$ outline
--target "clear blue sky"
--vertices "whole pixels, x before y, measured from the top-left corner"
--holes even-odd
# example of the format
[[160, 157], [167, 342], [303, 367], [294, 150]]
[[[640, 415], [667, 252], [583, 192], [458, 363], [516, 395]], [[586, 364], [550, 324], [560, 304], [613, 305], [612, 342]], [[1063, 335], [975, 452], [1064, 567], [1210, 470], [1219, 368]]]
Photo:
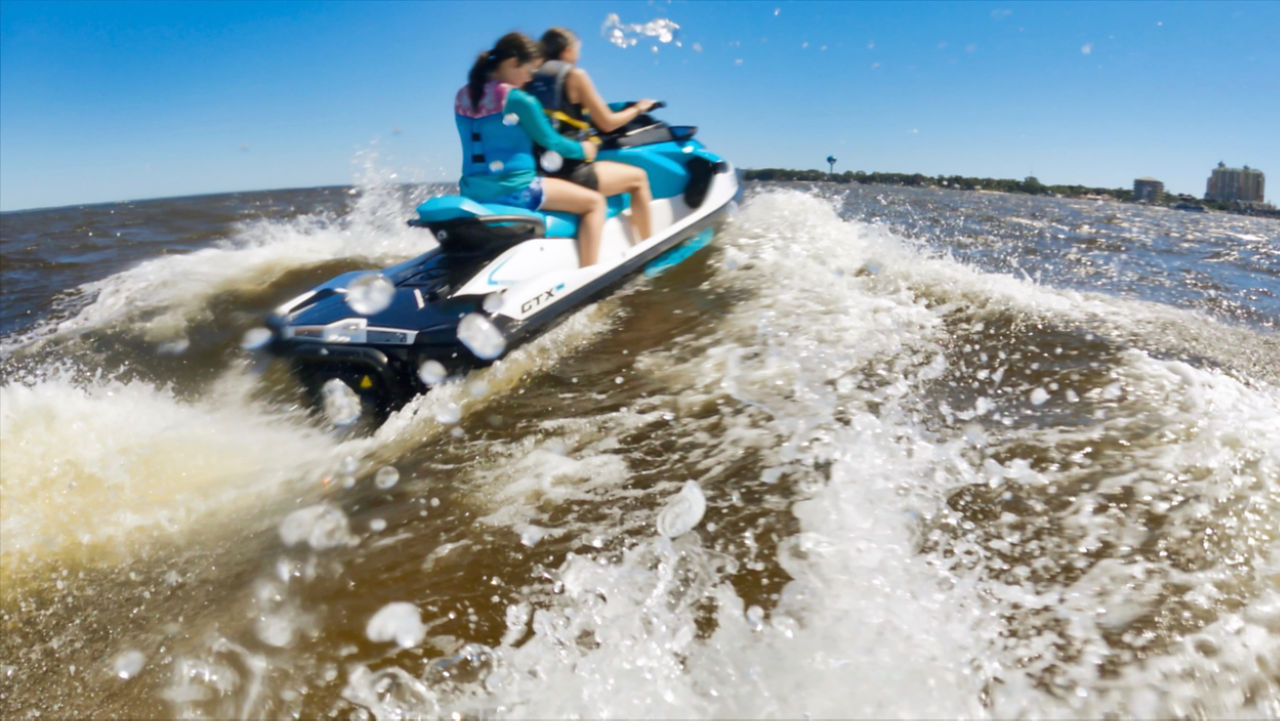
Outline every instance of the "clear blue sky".
[[[1280, 2], [893, 2], [467, 2], [39, 2], [0, 0], [0, 210], [237, 190], [346, 184], [366, 172], [402, 180], [454, 180], [461, 161], [450, 105], [475, 55], [512, 28], [536, 35], [552, 24], [575, 28], [585, 41], [583, 63], [608, 99], [654, 97], [668, 101], [665, 119], [700, 125], [700, 138], [741, 167], [824, 167], [828, 153], [840, 159], [836, 168], [1020, 178], [1034, 173], [1043, 182], [1123, 187], [1142, 175], [1163, 179], [1168, 190], [1202, 195], [1208, 173], [1219, 160], [1269, 171], [1273, 203], [1280, 183]], [[631, 48], [614, 46], [601, 29], [612, 12], [626, 25], [666, 17], [681, 27], [669, 44], [644, 36]]]

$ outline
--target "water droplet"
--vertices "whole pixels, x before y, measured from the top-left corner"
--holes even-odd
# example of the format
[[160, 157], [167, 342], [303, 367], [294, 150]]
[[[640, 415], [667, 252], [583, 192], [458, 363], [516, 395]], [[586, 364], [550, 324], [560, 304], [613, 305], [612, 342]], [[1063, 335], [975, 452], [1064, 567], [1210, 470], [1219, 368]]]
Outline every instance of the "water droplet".
[[510, 630], [518, 630], [523, 631], [529, 620], [532, 614], [532, 608], [530, 604], [526, 602], [517, 604], [513, 604], [507, 607], [505, 614], [506, 627]]
[[458, 325], [457, 334], [460, 341], [477, 357], [484, 360], [492, 360], [501, 356], [505, 349], [506, 343], [501, 331], [482, 315], [475, 313], [470, 313], [463, 318]]
[[159, 353], [166, 355], [180, 355], [186, 352], [190, 346], [190, 341], [186, 337], [160, 344], [157, 349]]
[[435, 415], [435, 419], [440, 423], [444, 425], [451, 425], [456, 423], [461, 419], [462, 413], [460, 406], [456, 403], [452, 402], [447, 402], [437, 409]]
[[500, 291], [486, 295], [481, 306], [485, 312], [492, 314], [498, 313], [504, 307], [504, 294]]
[[395, 285], [381, 273], [371, 272], [362, 274], [348, 284], [346, 295], [346, 302], [355, 312], [365, 316], [374, 315], [381, 312], [389, 307], [395, 295]]
[[488, 166], [491, 172], [496, 173], [502, 172], [505, 166], [503, 162], [498, 160], [493, 160], [495, 161], [490, 162]]
[[355, 457], [351, 456], [345, 456], [341, 463], [341, 471], [346, 474], [355, 474], [359, 469], [359, 463]]
[[369, 526], [371, 531], [376, 532], [384, 531], [387, 526], [386, 520], [381, 518], [375, 518], [370, 521]]
[[1049, 398], [1049, 393], [1043, 388], [1036, 388], [1031, 393], [1029, 397], [1030, 402], [1035, 406], [1039, 406], [1045, 403]]
[[389, 489], [396, 485], [399, 481], [400, 475], [397, 469], [391, 466], [385, 466], [377, 471], [375, 475], [375, 485], [380, 489]]
[[246, 350], [257, 350], [267, 345], [272, 339], [273, 335], [271, 331], [265, 328], [259, 327], [246, 331], [242, 338], [241, 347]]
[[290, 547], [305, 542], [317, 551], [345, 545], [355, 545], [356, 539], [350, 534], [348, 518], [342, 511], [329, 505], [321, 504], [296, 510], [283, 519], [278, 530], [282, 541]]
[[361, 415], [361, 402], [357, 395], [345, 382], [337, 378], [331, 378], [322, 385], [323, 411], [326, 417], [336, 426], [345, 426], [355, 422]]
[[527, 547], [532, 547], [536, 545], [547, 535], [547, 529], [533, 525], [529, 525], [522, 529], [520, 536], [521, 544]]
[[112, 662], [112, 673], [119, 679], [126, 680], [135, 677], [145, 664], [146, 657], [140, 650], [130, 649], [122, 652], [115, 656]]
[[675, 538], [693, 529], [701, 521], [706, 509], [705, 497], [698, 483], [691, 481], [687, 481], [680, 492], [671, 498], [658, 515], [657, 524], [658, 531], [661, 535], [671, 538]]
[[541, 155], [540, 164], [543, 170], [549, 173], [553, 173], [558, 171], [563, 167], [564, 159], [562, 155], [553, 150], [547, 150]]
[[419, 610], [410, 602], [392, 602], [383, 607], [371, 617], [366, 627], [366, 636], [375, 643], [388, 642], [393, 641], [402, 648], [409, 648], [419, 645], [425, 637], [426, 629], [421, 620]]
[[296, 630], [293, 621], [286, 616], [278, 614], [269, 614], [259, 618], [255, 626], [255, 632], [259, 640], [270, 646], [281, 648], [289, 646], [294, 639]]
[[516, 126], [519, 122], [519, 115], [513, 112], [511, 113], [507, 113], [503, 118], [503, 124], [507, 126]]
[[419, 378], [428, 386], [433, 386], [438, 384], [446, 378], [447, 374], [446, 368], [439, 361], [433, 360], [427, 360], [420, 365], [418, 372]]

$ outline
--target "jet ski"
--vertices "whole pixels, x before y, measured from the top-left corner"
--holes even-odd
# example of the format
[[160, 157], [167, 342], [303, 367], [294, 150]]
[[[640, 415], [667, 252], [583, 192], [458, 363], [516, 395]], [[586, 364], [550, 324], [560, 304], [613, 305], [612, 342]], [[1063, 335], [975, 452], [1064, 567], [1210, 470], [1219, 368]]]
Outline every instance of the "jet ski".
[[422, 255], [380, 271], [360, 271], [342, 274], [279, 306], [266, 320], [268, 336], [253, 344], [286, 361], [311, 396], [338, 426], [362, 416], [378, 421], [442, 380], [493, 362], [509, 350], [541, 334], [574, 311], [612, 291], [633, 275], [677, 262], [706, 243], [742, 195], [741, 180], [733, 166], [694, 139], [696, 126], [672, 126], [644, 113], [629, 124], [599, 137], [598, 158], [639, 166], [647, 172], [652, 192], [652, 237], [632, 238], [627, 195], [610, 196], [597, 264], [580, 269], [576, 239], [578, 216], [481, 202], [457, 195], [436, 196], [421, 204], [409, 225], [421, 229], [434, 246]]

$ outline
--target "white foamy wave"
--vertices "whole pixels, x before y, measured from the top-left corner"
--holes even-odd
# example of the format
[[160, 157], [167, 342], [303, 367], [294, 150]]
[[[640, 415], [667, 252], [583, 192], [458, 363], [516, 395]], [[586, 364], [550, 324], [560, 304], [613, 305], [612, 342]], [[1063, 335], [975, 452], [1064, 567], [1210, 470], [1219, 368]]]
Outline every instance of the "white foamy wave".
[[333, 441], [315, 431], [247, 405], [239, 387], [224, 382], [228, 396], [188, 402], [176, 399], [171, 392], [140, 381], [78, 380], [69, 373], [32, 384], [13, 383], [0, 387], [0, 464], [4, 501], [0, 514], [4, 530], [2, 553], [6, 576], [27, 563], [56, 558], [82, 557], [106, 560], [126, 556], [153, 539], [175, 539], [205, 521], [232, 516], [279, 491], [310, 464], [329, 454]]
[[[981, 273], [945, 258], [924, 256], [882, 228], [841, 221], [821, 200], [775, 193], [752, 201], [726, 240], [743, 262], [724, 270], [722, 281], [758, 292], [694, 338], [678, 338], [679, 356], [658, 349], [636, 361], [671, 391], [669, 407], [703, 409], [725, 394], [759, 413], [746, 420], [725, 420], [723, 456], [710, 447], [707, 468], [729, 460], [746, 447], [762, 447], [769, 474], [824, 464], [829, 478], [791, 506], [802, 530], [778, 546], [777, 559], [792, 579], [769, 611], [748, 604], [722, 579], [733, 560], [683, 540], [645, 540], [614, 561], [572, 555], [556, 573], [564, 594], [528, 619], [530, 638], [517, 647], [499, 645], [486, 686], [509, 715], [869, 716], [1167, 715], [1275, 715], [1280, 691], [1268, 672], [1280, 658], [1278, 599], [1266, 580], [1279, 567], [1273, 520], [1280, 504], [1280, 395], [1265, 383], [1249, 387], [1219, 372], [1126, 350], [1113, 385], [1097, 391], [1096, 403], [1115, 405], [1116, 416], [1081, 433], [1148, 424], [1156, 434], [1150, 447], [1127, 449], [1139, 470], [1110, 478], [1055, 518], [1064, 525], [1062, 559], [1092, 565], [1088, 574], [1053, 588], [1007, 572], [996, 550], [1018, 543], [1012, 513], [989, 525], [1013, 540], [921, 532], [957, 520], [947, 501], [960, 488], [990, 484], [1047, 489], [1072, 477], [1033, 469], [1025, 459], [993, 459], [981, 433], [959, 428], [943, 433], [920, 424], [918, 404], [945, 369], [943, 318], [954, 306], [931, 301], [918, 291], [1045, 316], [1123, 327], [1183, 312], [1150, 304], [1045, 288], [1028, 281]], [[1214, 518], [1246, 566], [1239, 573], [1220, 562], [1190, 574], [1174, 560], [1089, 562], [1075, 546], [1097, 550], [1099, 542], [1138, 543], [1154, 531], [1143, 526], [1146, 508], [1167, 514], [1168, 533], [1189, 543]], [[1140, 662], [1126, 658], [1109, 635], [1124, 630], [1170, 591], [1185, 584], [1185, 602], [1212, 620], [1191, 631], [1165, 630], [1174, 642]], [[530, 488], [555, 488], [554, 480], [601, 476], [575, 468], [593, 456], [581, 451], [571, 459], [532, 450], [509, 476], [509, 499], [528, 499]], [[1134, 486], [1138, 494], [1157, 495], [1154, 505], [1137, 504], [1129, 520], [1098, 512], [1097, 495]], [[1097, 674], [1108, 657], [1123, 662], [1119, 680]], [[713, 607], [715, 633], [701, 639], [699, 617]], [[587, 429], [575, 431], [586, 438], [621, 434], [621, 427]], [[485, 520], [520, 526], [511, 507]], [[1241, 606], [1228, 612], [1214, 601], [1231, 592]], [[865, 364], [881, 364], [883, 379], [867, 383]], [[1049, 429], [1048, 448], [1064, 443], [1063, 429]], [[853, 369], [865, 374], [861, 382], [842, 383]]]
[[[1055, 428], [1018, 437], [1047, 449], [1122, 446], [1125, 472], [1106, 478], [1065, 512], [1057, 555], [1066, 564], [1109, 543], [1138, 548], [1164, 535], [1179, 546], [1206, 534], [1213, 540], [1204, 571], [1188, 573], [1181, 552], [1153, 564], [1142, 555], [1105, 561], [1067, 587], [1049, 590], [1035, 583], [1009, 583], [997, 550], [1019, 544], [1019, 516], [1001, 516], [990, 539], [966, 536], [948, 546], [958, 557], [985, 558], [977, 574], [953, 568], [945, 605], [972, 622], [992, 612], [1010, 618], [1031, 618], [1011, 632], [990, 625], [972, 637], [1005, 640], [971, 647], [957, 658], [1001, 680], [989, 702], [996, 716], [1041, 715], [1096, 716], [1118, 712], [1144, 716], [1272, 714], [1280, 703], [1280, 686], [1264, 674], [1280, 656], [1274, 625], [1275, 593], [1265, 580], [1277, 567], [1280, 549], [1272, 520], [1280, 508], [1280, 394], [1263, 380], [1247, 386], [1222, 373], [1128, 349], [1111, 385], [1086, 392], [1108, 415], [1078, 431]], [[782, 427], [822, 428], [823, 398], [839, 401], [815, 383], [842, 347], [861, 346], [876, 334], [848, 335], [812, 344], [832, 327], [847, 331], [835, 310], [841, 307], [867, 318], [858, 286], [882, 300], [900, 301], [884, 331], [903, 344], [893, 369], [907, 372], [872, 394], [880, 409], [875, 417], [853, 416], [850, 429], [874, 429], [870, 437], [846, 438], [848, 431], [815, 434], [779, 451], [805, 458], [833, 446], [851, 462], [834, 464], [831, 484], [795, 510], [806, 532], [829, 538], [831, 524], [846, 524], [872, 503], [843, 504], [838, 496], [840, 471], [858, 476], [858, 492], [877, 477], [877, 437], [887, 432], [916, 459], [935, 459], [915, 470], [905, 466], [883, 477], [896, 486], [909, 517], [936, 519], [948, 492], [974, 483], [1024, 484], [1049, 488], [1098, 471], [1036, 473], [1025, 460], [971, 462], [960, 438], [941, 443], [905, 416], [895, 419], [895, 402], [924, 396], [912, 384], [941, 372], [942, 355], [930, 361], [930, 322], [905, 323], [915, 289], [927, 289], [932, 297], [1077, 324], [1125, 337], [1160, 338], [1168, 345], [1195, 342], [1164, 330], [1181, 326], [1215, 335], [1228, 332], [1196, 314], [1157, 304], [1055, 289], [1012, 277], [980, 272], [942, 257], [920, 257], [877, 227], [839, 222], [813, 198], [775, 194], [757, 199], [743, 219], [747, 243], [734, 244], [761, 274], [785, 287], [792, 274], [821, 273], [815, 259], [829, 259], [839, 280], [859, 262], [857, 279], [827, 285], [831, 313], [809, 292], [790, 291], [785, 303], [800, 308], [799, 321], [783, 313], [757, 315], [766, 353], [747, 345], [723, 384], [738, 398], [761, 405]], [[1146, 651], [1147, 663], [1130, 661], [1114, 637], [1127, 630], [1121, 644], [1142, 646], [1153, 632], [1134, 622], [1183, 607], [1211, 622], [1199, 629], [1167, 630], [1174, 643], [1163, 654]], [[885, 546], [848, 538], [821, 547], [880, 555]], [[1097, 666], [1108, 658], [1122, 662], [1124, 683], [1098, 679]], [[865, 713], [929, 714], [911, 702]], [[1109, 498], [1131, 491], [1139, 498], [1121, 515]], [[1130, 443], [1135, 427], [1149, 428], [1150, 447]], [[950, 567], [942, 557], [927, 555], [903, 562]], [[798, 580], [813, 569], [791, 563], [786, 568]], [[1159, 532], [1146, 519], [1151, 512], [1166, 515]], [[954, 306], [945, 303], [926, 310], [939, 318]], [[836, 382], [837, 396], [862, 392]], [[1063, 694], [1044, 693], [1046, 675]], [[853, 247], [843, 249], [825, 244], [832, 236]], [[759, 301], [767, 305], [776, 295], [765, 287]], [[786, 263], [774, 261], [779, 253], [795, 253]], [[1081, 399], [1072, 388], [1064, 390], [1069, 402]], [[1170, 583], [1184, 591], [1170, 601]], [[943, 628], [963, 643], [959, 628]], [[1048, 401], [1042, 389], [1030, 401]], [[981, 434], [965, 439], [982, 447]]]
[[[831, 463], [830, 483], [793, 507], [803, 532], [780, 546], [778, 560], [793, 578], [772, 610], [750, 607], [722, 578], [737, 561], [693, 544], [697, 536], [643, 542], [615, 562], [573, 556], [556, 574], [564, 588], [563, 601], [533, 614], [530, 639], [517, 648], [497, 648], [500, 669], [486, 682], [513, 717], [575, 714], [593, 716], [906, 716], [982, 715], [983, 668], [972, 639], [994, 635], [982, 597], [955, 592], [968, 582], [916, 553], [916, 519], [933, 512], [938, 488], [913, 479], [929, 479], [955, 461], [962, 443], [932, 444], [892, 403], [937, 373], [939, 317], [908, 289], [891, 287], [864, 268], [917, 260], [901, 242], [875, 229], [844, 224], [822, 203], [784, 196], [753, 199], [723, 241], [748, 259], [750, 268], [728, 270], [720, 281], [759, 292], [698, 333], [636, 360], [671, 393], [670, 405], [654, 398], [651, 405], [696, 411], [728, 396], [760, 412], [747, 418], [727, 418], [702, 467], [713, 469], [751, 448], [764, 452], [766, 462], [783, 469], [820, 460]], [[900, 380], [870, 392], [884, 406], [879, 414], [855, 413], [847, 425], [833, 423], [836, 412], [856, 395], [853, 388], [837, 397], [829, 386], [855, 367], [875, 359], [899, 359]], [[707, 607], [714, 609], [714, 634], [701, 639], [699, 620]], [[686, 433], [698, 434], [698, 424], [684, 419]], [[641, 424], [652, 419], [638, 412], [629, 419]], [[630, 414], [617, 414], [612, 420], [625, 424]], [[597, 433], [619, 435], [615, 426]], [[719, 488], [722, 500], [735, 489]]]
[[[1106, 474], [1059, 513], [1061, 529], [1052, 539], [1023, 541], [1024, 547], [1046, 558], [1069, 557], [1061, 548], [1094, 553], [1119, 546], [1096, 563], [1078, 559], [1088, 571], [1072, 582], [1048, 587], [1031, 583], [998, 585], [992, 594], [1018, 629], [999, 644], [1005, 658], [1040, 659], [1025, 665], [996, 698], [998, 715], [1039, 714], [1097, 716], [1118, 711], [1138, 717], [1223, 716], [1274, 716], [1280, 708], [1280, 684], [1263, 670], [1280, 662], [1280, 613], [1273, 578], [1280, 566], [1280, 537], [1273, 520], [1280, 511], [1280, 390], [1264, 385], [1248, 386], [1221, 373], [1128, 350], [1114, 372], [1121, 391], [1108, 398], [1115, 408], [1096, 424], [1072, 431], [1055, 431], [1044, 441], [1032, 430], [1023, 435], [1024, 442], [1046, 442], [1057, 448], [1115, 447], [1112, 438], [1131, 438], [1133, 425], [1150, 429], [1143, 441], [1125, 441], [1122, 471]], [[1052, 701], [1035, 690], [1035, 678], [1051, 671], [1057, 686], [1072, 692]], [[1088, 468], [1045, 475], [1037, 482], [1069, 485], [1097, 473]], [[1113, 679], [1099, 679], [1095, 666], [1107, 659], [1124, 660]], [[991, 532], [1016, 538], [1016, 519], [1001, 517]], [[1133, 648], [1143, 649], [1143, 662], [1129, 660]], [[1109, 466], [1107, 453], [1097, 453], [1095, 465]], [[1134, 502], [1119, 505], [1113, 500], [1132, 494]], [[1159, 628], [1152, 628], [1152, 619], [1166, 619]]]
[[[920, 559], [915, 552], [917, 518], [931, 512], [937, 497], [901, 480], [931, 477], [937, 467], [953, 462], [961, 442], [936, 445], [918, 437], [905, 412], [858, 413], [850, 430], [832, 423], [839, 405], [827, 386], [867, 360], [902, 357], [903, 382], [875, 390], [876, 398], [890, 402], [939, 372], [937, 338], [941, 323], [925, 302], [904, 289], [882, 295], [879, 279], [860, 270], [874, 258], [883, 264], [912, 254], [893, 239], [871, 231], [866, 243], [850, 243], [844, 225], [829, 212], [815, 218], [811, 208], [786, 205], [746, 211], [724, 240], [749, 258], [754, 269], [727, 273], [716, 281], [759, 292], [696, 334], [645, 354], [635, 364], [669, 394], [599, 418], [545, 419], [539, 429], [554, 440], [527, 438], [507, 449], [508, 460], [469, 482], [497, 509], [480, 520], [517, 529], [527, 547], [543, 538], [538, 507], [607, 494], [615, 502], [640, 490], [623, 490], [631, 472], [617, 451], [620, 438], [666, 414], [692, 413], [680, 427], [706, 445], [696, 465], [711, 476], [752, 448], [776, 469], [823, 459], [832, 462], [832, 481], [814, 499], [795, 505], [804, 533], [783, 545], [780, 562], [795, 579], [770, 612], [749, 604], [725, 581], [739, 560], [699, 546], [697, 534], [653, 538], [653, 515], [616, 521], [649, 528], [643, 540], [613, 560], [571, 555], [554, 575], [562, 592], [536, 611], [517, 605], [509, 609], [506, 643], [489, 651], [493, 669], [484, 677], [486, 700], [431, 697], [431, 708], [494, 709], [509, 717], [610, 716], [981, 715], [982, 676], [973, 664], [972, 638], [990, 636], [981, 598], [955, 608], [957, 576]], [[709, 487], [669, 531], [688, 530], [709, 508], [730, 498], [736, 489]], [[733, 398], [754, 412], [709, 418], [701, 410]], [[836, 276], [831, 262], [850, 269], [843, 285], [814, 284], [815, 271]], [[346, 698], [373, 699], [368, 678], [353, 678]], [[792, 230], [812, 245], [800, 259], [789, 245]]]

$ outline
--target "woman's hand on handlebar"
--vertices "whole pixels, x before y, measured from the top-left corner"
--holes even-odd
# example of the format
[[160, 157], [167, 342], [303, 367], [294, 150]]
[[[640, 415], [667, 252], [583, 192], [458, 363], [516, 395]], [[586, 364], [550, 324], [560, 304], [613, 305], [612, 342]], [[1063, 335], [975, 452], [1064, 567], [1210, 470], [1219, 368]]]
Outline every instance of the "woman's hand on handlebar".
[[655, 100], [646, 98], [635, 102], [632, 106], [637, 108], [640, 113], [645, 113], [652, 109], [657, 103]]
[[580, 143], [583, 150], [584, 160], [591, 162], [595, 160], [597, 155], [598, 149], [596, 144], [588, 141]]

